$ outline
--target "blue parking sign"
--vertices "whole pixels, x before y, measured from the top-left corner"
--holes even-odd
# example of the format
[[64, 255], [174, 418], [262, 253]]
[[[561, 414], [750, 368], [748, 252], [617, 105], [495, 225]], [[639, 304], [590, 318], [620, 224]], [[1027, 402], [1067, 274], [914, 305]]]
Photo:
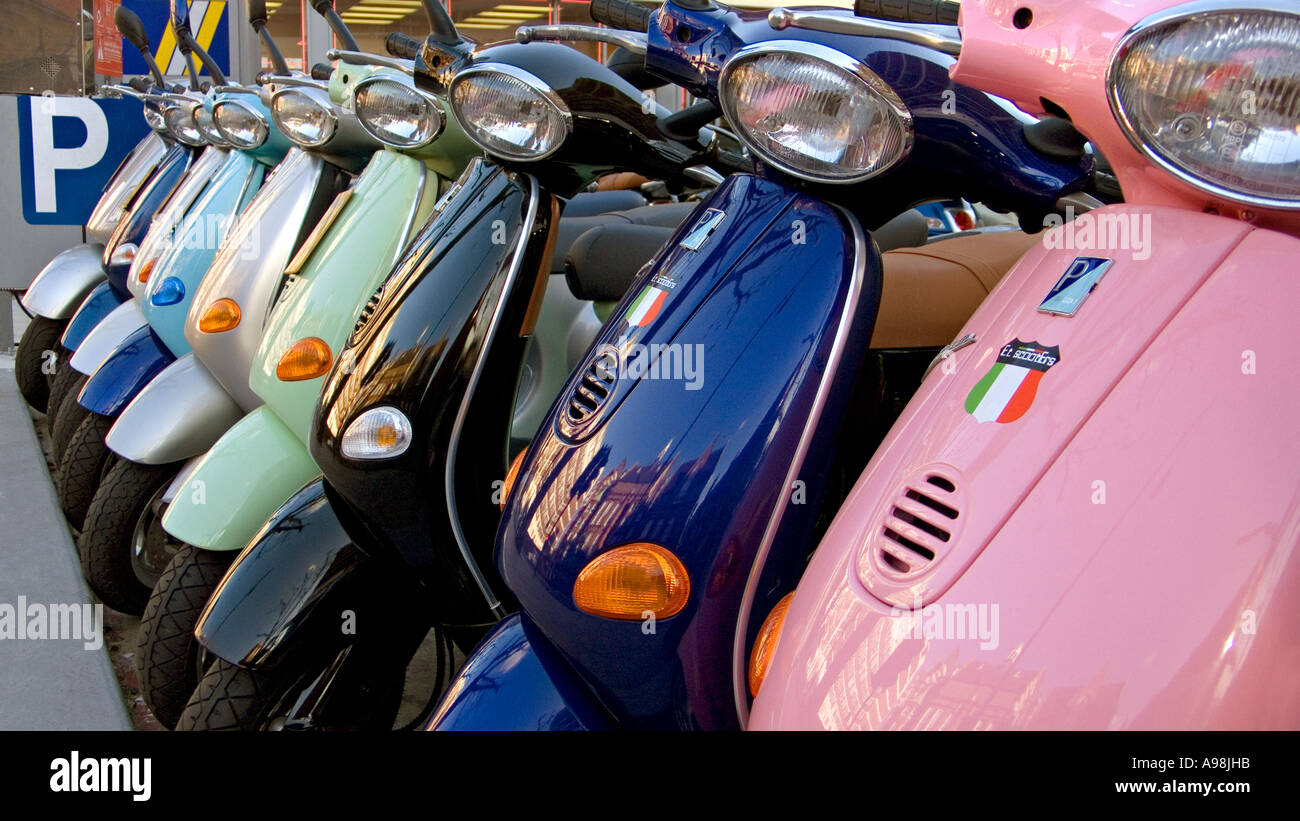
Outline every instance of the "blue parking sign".
[[70, 96], [23, 96], [17, 98], [23, 216], [27, 223], [33, 225], [82, 225], [88, 219], [106, 184], [123, 158], [146, 134], [148, 127], [143, 118], [141, 102], [130, 99], [98, 99]]

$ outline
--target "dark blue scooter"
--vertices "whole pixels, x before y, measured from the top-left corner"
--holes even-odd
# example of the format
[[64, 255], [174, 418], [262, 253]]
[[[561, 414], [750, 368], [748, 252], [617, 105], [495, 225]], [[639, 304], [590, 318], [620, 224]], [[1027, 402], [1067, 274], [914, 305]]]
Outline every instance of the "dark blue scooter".
[[[1018, 213], [1025, 226], [1036, 226], [1064, 197], [1085, 189], [1093, 162], [1080, 140], [1064, 151], [1038, 149], [1068, 123], [1035, 124], [996, 98], [950, 82], [944, 43], [957, 41], [952, 26], [924, 30], [912, 42], [770, 29], [765, 13], [735, 11], [706, 0], [670, 0], [654, 13], [625, 0], [593, 0], [592, 19], [617, 28], [645, 31], [645, 68], [719, 104], [741, 139], [759, 160], [755, 173], [731, 176], [643, 271], [576, 371], [520, 463], [497, 536], [497, 563], [522, 608], [485, 638], [452, 684], [428, 726], [433, 729], [733, 729], [743, 726], [748, 708], [744, 663], [762, 617], [797, 578], [822, 529], [892, 420], [890, 407], [904, 404], [935, 351], [918, 360], [869, 347], [881, 295], [882, 259], [869, 231], [917, 202], [961, 197]], [[520, 39], [599, 39], [605, 33], [562, 26], [521, 32]]]

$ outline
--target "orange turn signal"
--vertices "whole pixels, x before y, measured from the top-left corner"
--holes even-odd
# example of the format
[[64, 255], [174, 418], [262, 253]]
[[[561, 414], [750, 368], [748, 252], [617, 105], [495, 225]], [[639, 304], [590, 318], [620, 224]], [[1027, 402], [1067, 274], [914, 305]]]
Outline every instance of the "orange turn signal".
[[201, 332], [210, 334], [223, 332], [231, 330], [238, 326], [241, 318], [240, 308], [236, 302], [228, 298], [222, 298], [212, 303], [206, 308], [199, 321], [198, 326]]
[[775, 606], [764, 621], [757, 636], [751, 654], [748, 670], [748, 685], [751, 696], [756, 696], [769, 669], [786, 616], [794, 593], [792, 592], [782, 598]]
[[156, 256], [151, 258], [141, 266], [137, 275], [138, 282], [143, 283], [147, 282], [154, 268], [158, 258]]
[[327, 344], [321, 339], [312, 337], [301, 340], [293, 344], [281, 358], [276, 369], [276, 376], [283, 381], [299, 381], [311, 379], [324, 375], [328, 372], [332, 363], [332, 354]]
[[515, 482], [521, 465], [527, 451], [526, 447], [516, 455], [509, 466], [503, 485], [499, 505], [504, 512], [506, 501], [512, 489]]
[[690, 587], [688, 574], [680, 560], [665, 548], [649, 543], [634, 543], [610, 550], [595, 557], [580, 573], [574, 587], [573, 596], [575, 605], [585, 612], [612, 619], [641, 620], [650, 612], [657, 618], [667, 618], [681, 611], [689, 599]]

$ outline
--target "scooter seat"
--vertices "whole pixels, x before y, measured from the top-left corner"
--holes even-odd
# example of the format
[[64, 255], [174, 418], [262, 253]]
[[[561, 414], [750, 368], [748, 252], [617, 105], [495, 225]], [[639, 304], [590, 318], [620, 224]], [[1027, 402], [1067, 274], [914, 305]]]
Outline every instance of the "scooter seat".
[[992, 289], [1039, 237], [1019, 230], [955, 236], [919, 247], [899, 248], [882, 254], [884, 277], [880, 306], [870, 345], [872, 349], [937, 348], [950, 343]]
[[[654, 256], [669, 238], [676, 226], [686, 219], [695, 207], [693, 203], [675, 203], [640, 208], [588, 218], [562, 220], [557, 249], [567, 249], [567, 254], [557, 251], [553, 259], [552, 273], [564, 273], [574, 297], [596, 301], [615, 301], [621, 298], [644, 264]], [[912, 210], [900, 215], [871, 233], [879, 248], [885, 249], [923, 244], [928, 236], [927, 221], [919, 212]]]
[[636, 189], [615, 189], [583, 193], [577, 195], [568, 201], [564, 210], [564, 217], [587, 217], [646, 206], [646, 198]]

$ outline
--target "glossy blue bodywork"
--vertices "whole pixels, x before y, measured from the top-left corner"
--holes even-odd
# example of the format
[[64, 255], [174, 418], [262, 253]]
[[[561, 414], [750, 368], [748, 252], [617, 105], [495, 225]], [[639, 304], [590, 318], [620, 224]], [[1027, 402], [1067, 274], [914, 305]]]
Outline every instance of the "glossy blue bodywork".
[[130, 243], [139, 246], [150, 229], [155, 214], [171, 194], [201, 150], [174, 144], [167, 152], [155, 171], [142, 185], [129, 206], [130, 212], [105, 248], [104, 265], [108, 281], [124, 301], [131, 297], [126, 281], [130, 264], [109, 265], [109, 260], [120, 243]]
[[[792, 588], [808, 550], [844, 407], [875, 322], [881, 278], [879, 258], [850, 213], [780, 182], [743, 174], [730, 177], [663, 249], [609, 320], [530, 447], [498, 533], [498, 560], [503, 577], [527, 614], [621, 724], [650, 729], [739, 727], [731, 684], [733, 637], [747, 587], [760, 587], [752, 611], [762, 619], [778, 594]], [[648, 633], [643, 619], [617, 620], [590, 615], [574, 607], [573, 586], [581, 570], [599, 553], [637, 541], [665, 546], [680, 559], [692, 579], [689, 600], [681, 613], [657, 621]], [[595, 412], [571, 414], [570, 401], [600, 364], [618, 374]], [[669, 288], [660, 310], [648, 324], [635, 326], [626, 318], [640, 294], [657, 282]], [[682, 244], [714, 211], [726, 215], [695, 251]], [[786, 503], [791, 480], [803, 483], [804, 504]]]
[[[816, 520], [832, 466], [837, 432], [855, 422], [844, 415], [879, 306], [880, 262], [852, 215], [827, 204], [838, 201], [871, 228], [922, 201], [965, 198], [1016, 211], [1030, 224], [1052, 209], [1061, 196], [1086, 186], [1092, 159], [1062, 163], [1034, 152], [1023, 130], [1032, 121], [998, 99], [950, 81], [952, 57], [898, 41], [769, 28], [765, 12], [684, 9], [668, 1], [650, 18], [647, 69], [717, 103], [719, 73], [728, 57], [747, 44], [775, 40], [813, 41], [836, 49], [860, 61], [895, 90], [913, 114], [912, 149], [898, 164], [862, 185], [837, 186], [792, 182], [774, 168], [729, 178], [640, 276], [559, 398], [523, 461], [497, 536], [499, 568], [525, 614], [619, 725], [650, 729], [739, 728], [747, 705], [744, 664], [759, 624], [782, 594], [793, 588], [815, 538]], [[683, 610], [669, 617], [615, 619], [590, 615], [574, 605], [574, 586], [581, 571], [600, 553], [640, 541], [672, 550], [690, 574], [690, 593]], [[468, 662], [472, 670], [504, 669], [518, 642], [483, 645]], [[668, 292], [655, 318], [642, 326], [630, 321], [633, 302], [655, 283]], [[693, 352], [699, 379], [664, 377], [667, 355], [682, 361]], [[712, 213], [726, 215], [695, 252], [681, 245]], [[624, 360], [647, 349], [649, 370], [630, 371]], [[486, 704], [482, 709], [512, 711], [510, 705]], [[614, 359], [617, 378], [606, 378]]]
[[859, 60], [897, 93], [913, 115], [915, 140], [907, 160], [860, 186], [822, 187], [821, 193], [841, 201], [839, 191], [857, 200], [853, 206], [869, 229], [926, 200], [964, 198], [1022, 214], [1029, 222], [1041, 225], [1041, 218], [1063, 194], [1083, 189], [1092, 166], [1091, 160], [1063, 163], [1038, 154], [1027, 141], [1023, 129], [1030, 117], [1014, 114], [1007, 102], [952, 81], [947, 73], [955, 58], [927, 48], [886, 39], [843, 35], [800, 29], [773, 30], [766, 21], [767, 11], [740, 11], [718, 6], [703, 11], [686, 9], [667, 1], [652, 18], [645, 61], [648, 70], [686, 88], [694, 95], [718, 101], [718, 76], [727, 58], [744, 46], [766, 41], [790, 40], [820, 43]]
[[[241, 151], [231, 151], [225, 161], [183, 219], [171, 244], [158, 259], [141, 306], [146, 319], [174, 356], [179, 357], [191, 351], [184, 334], [186, 318], [193, 296], [216, 255], [221, 239], [261, 186], [268, 168], [252, 155]], [[184, 295], [180, 300], [159, 304], [153, 301], [154, 294], [164, 283], [174, 278], [181, 283]], [[275, 230], [276, 226], [268, 226], [266, 230]]]
[[105, 281], [96, 286], [81, 304], [66, 328], [60, 342], [67, 350], [75, 352], [85, 338], [101, 320], [130, 297], [124, 296], [109, 283]]
[[515, 614], [501, 622], [480, 644], [453, 681], [425, 729], [459, 731], [508, 731], [537, 730], [568, 731], [607, 729], [612, 726], [609, 718], [593, 700], [590, 692], [527, 619]]
[[99, 367], [89, 379], [77, 399], [84, 408], [101, 415], [116, 416], [144, 386], [176, 359], [158, 335], [146, 325], [129, 335]]

